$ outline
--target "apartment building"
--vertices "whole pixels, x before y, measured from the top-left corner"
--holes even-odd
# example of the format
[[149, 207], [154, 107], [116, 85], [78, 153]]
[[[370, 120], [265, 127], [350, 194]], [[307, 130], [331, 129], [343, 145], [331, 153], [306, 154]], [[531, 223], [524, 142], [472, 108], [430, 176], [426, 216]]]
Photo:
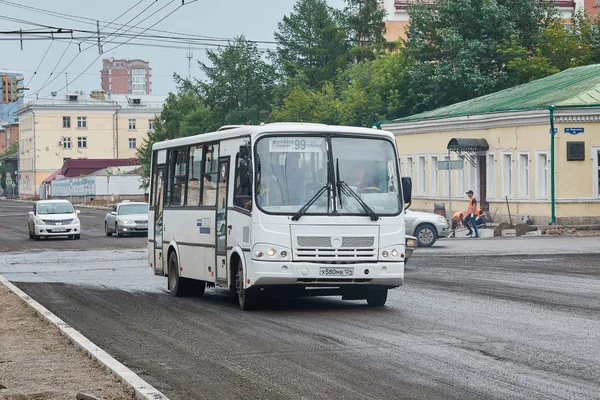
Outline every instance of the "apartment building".
[[101, 73], [101, 86], [104, 93], [117, 94], [149, 95], [152, 94], [151, 78], [151, 69], [148, 62], [140, 59], [116, 59], [112, 58], [103, 60], [103, 67]]
[[16, 122], [10, 123], [0, 120], [0, 155], [4, 154], [9, 147], [14, 143], [18, 142], [19, 136], [19, 124]]
[[[409, 16], [407, 10], [407, 5], [416, 0], [383, 0], [383, 4], [387, 13], [386, 20], [386, 39], [389, 41], [395, 41], [401, 38], [406, 40], [406, 29], [409, 24]], [[600, 0], [549, 0], [554, 2], [562, 15], [565, 23], [569, 23], [573, 12], [577, 9], [584, 8], [593, 15], [597, 15], [600, 4]], [[422, 0], [426, 3], [435, 4], [437, 0]]]
[[43, 181], [60, 168], [67, 159], [121, 159], [136, 158], [137, 149], [147, 136], [148, 132], [153, 130], [154, 119], [162, 110], [166, 97], [146, 95], [105, 95], [101, 92], [95, 92], [92, 97], [77, 93], [51, 99], [28, 101], [16, 114], [19, 119], [19, 157], [20, 191], [22, 198], [38, 198], [39, 188]]

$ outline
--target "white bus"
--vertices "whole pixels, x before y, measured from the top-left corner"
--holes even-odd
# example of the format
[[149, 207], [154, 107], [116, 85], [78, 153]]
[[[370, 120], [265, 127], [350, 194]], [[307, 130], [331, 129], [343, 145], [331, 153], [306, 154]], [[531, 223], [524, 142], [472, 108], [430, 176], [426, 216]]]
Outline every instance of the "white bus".
[[385, 305], [388, 290], [402, 285], [404, 278], [405, 236], [404, 204], [410, 202], [410, 179], [400, 179], [395, 137], [389, 132], [373, 129], [298, 123], [274, 123], [257, 126], [237, 126], [213, 132], [153, 144], [149, 208], [149, 263], [157, 275], [168, 276], [168, 289], [172, 296], [203, 295], [206, 287], [226, 287], [243, 310], [255, 308], [259, 298], [270, 293], [301, 296], [341, 295], [342, 299], [355, 300], [366, 299], [369, 305]]

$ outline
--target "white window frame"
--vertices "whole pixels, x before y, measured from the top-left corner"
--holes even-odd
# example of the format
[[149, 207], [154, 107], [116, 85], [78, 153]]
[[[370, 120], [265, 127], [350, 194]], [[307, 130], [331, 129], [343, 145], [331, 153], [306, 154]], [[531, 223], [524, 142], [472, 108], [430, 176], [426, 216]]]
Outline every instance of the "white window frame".
[[593, 168], [593, 186], [594, 190], [593, 194], [593, 198], [600, 198], [600, 179], [599, 174], [600, 168], [599, 164], [600, 156], [600, 146], [592, 146], [591, 151], [593, 162], [592, 166]]
[[154, 131], [154, 119], [149, 119], [148, 122], [148, 130], [150, 131]]
[[87, 137], [77, 137], [77, 148], [82, 149], [87, 149]]
[[497, 185], [496, 182], [497, 182], [496, 178], [497, 174], [496, 169], [496, 154], [493, 152], [488, 152], [486, 155], [486, 195], [488, 199], [496, 198]]
[[417, 186], [417, 193], [421, 194], [425, 194], [426, 186], [426, 155], [417, 155], [417, 166], [418, 170], [417, 179], [418, 177]]
[[[504, 197], [513, 198], [513, 186], [514, 174], [512, 162], [513, 160], [513, 156], [512, 152], [502, 152], [502, 196]], [[508, 162], [506, 161], [508, 156]]]
[[411, 177], [411, 181], [414, 181], [414, 160], [413, 156], [406, 156], [405, 159], [405, 166], [403, 176]]
[[[446, 196], [448, 195], [449, 189], [449, 182], [451, 178], [452, 180], [452, 170], [444, 170], [442, 176], [442, 191], [441, 195]], [[447, 153], [442, 155], [442, 161], [450, 161], [450, 157]]]
[[72, 149], [72, 146], [71, 137], [65, 137], [62, 139], [63, 143], [63, 148], [64, 150], [68, 150]]
[[469, 185], [468, 190], [472, 190], [474, 193], [474, 197], [479, 198], [479, 175], [478, 162], [478, 158], [473, 159], [471, 158], [475, 165], [471, 164], [471, 162], [467, 161], [466, 165], [468, 165], [469, 173]]
[[463, 163], [463, 168], [458, 170], [456, 176], [455, 195], [456, 197], [463, 198], [465, 194], [466, 190], [466, 176], [465, 159], [456, 153], [455, 160], [461, 160]]
[[87, 117], [83, 116], [78, 116], [77, 119], [77, 128], [80, 129], [86, 129], [87, 127]]
[[439, 195], [439, 172], [437, 162], [438, 164], [439, 156], [436, 154], [429, 156], [430, 166], [430, 177], [429, 194], [434, 195]]
[[[535, 194], [536, 198], [541, 199], [548, 199], [550, 190], [549, 157], [549, 153], [546, 151], [536, 151], [536, 171]], [[541, 164], [542, 157], [545, 157], [545, 165]], [[545, 193], [544, 190], [544, 185], [545, 187]]]
[[137, 139], [135, 138], [128, 138], [129, 149], [136, 149], [137, 145]]
[[518, 198], [530, 198], [530, 157], [529, 152], [524, 152], [522, 151], [517, 153], [518, 161]]
[[136, 130], [136, 119], [128, 119], [128, 130]]

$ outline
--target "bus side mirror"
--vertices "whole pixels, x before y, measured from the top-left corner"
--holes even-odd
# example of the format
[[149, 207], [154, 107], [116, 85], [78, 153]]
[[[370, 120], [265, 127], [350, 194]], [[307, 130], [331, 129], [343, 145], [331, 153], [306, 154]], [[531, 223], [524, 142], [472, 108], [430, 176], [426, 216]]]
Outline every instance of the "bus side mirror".
[[248, 159], [241, 159], [240, 162], [239, 170], [240, 182], [241, 187], [245, 188], [249, 188], [251, 185], [251, 174], [252, 176], [250, 160]]
[[402, 182], [403, 200], [405, 204], [410, 204], [412, 199], [412, 181], [410, 177], [403, 177], [401, 178]]

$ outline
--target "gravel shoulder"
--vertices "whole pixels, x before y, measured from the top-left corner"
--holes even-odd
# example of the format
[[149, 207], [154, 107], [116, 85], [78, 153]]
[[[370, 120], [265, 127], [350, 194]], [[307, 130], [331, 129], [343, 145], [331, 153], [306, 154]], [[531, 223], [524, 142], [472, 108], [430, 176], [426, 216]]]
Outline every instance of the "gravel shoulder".
[[0, 399], [13, 400], [34, 400], [75, 399], [80, 392], [103, 400], [135, 399], [134, 391], [120, 383], [118, 379], [98, 363], [79, 350], [53, 326], [46, 323], [24, 304], [22, 300], [6, 287], [0, 283], [0, 358]]

